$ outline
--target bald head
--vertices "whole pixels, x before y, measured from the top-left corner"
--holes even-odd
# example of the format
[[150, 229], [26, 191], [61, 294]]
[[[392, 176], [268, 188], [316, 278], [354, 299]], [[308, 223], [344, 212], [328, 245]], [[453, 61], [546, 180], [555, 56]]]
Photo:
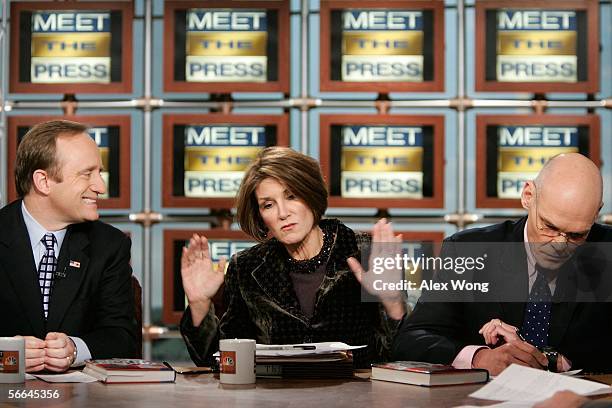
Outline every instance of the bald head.
[[550, 204], [565, 209], [564, 213], [572, 214], [572, 207], [582, 207], [583, 212], [596, 214], [602, 205], [603, 183], [599, 169], [591, 160], [579, 153], [569, 153], [556, 156], [549, 160], [540, 172], [535, 180], [537, 187], [537, 193], [542, 201], [550, 202]]
[[578, 245], [584, 242], [601, 208], [603, 184], [601, 175], [596, 165], [586, 157], [577, 153], [557, 155], [549, 160], [533, 182], [527, 182], [522, 190], [521, 200], [523, 207], [529, 211], [526, 225], [527, 239], [531, 246], [531, 251], [540, 267], [556, 271], [576, 250], [576, 245], [565, 245], [569, 240]]

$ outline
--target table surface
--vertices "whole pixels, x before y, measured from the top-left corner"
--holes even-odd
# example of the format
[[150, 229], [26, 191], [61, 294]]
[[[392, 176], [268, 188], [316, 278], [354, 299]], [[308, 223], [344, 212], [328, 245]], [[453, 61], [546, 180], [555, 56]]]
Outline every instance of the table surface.
[[[177, 375], [176, 383], [154, 384], [117, 384], [105, 385], [101, 383], [46, 383], [40, 380], [29, 380], [24, 384], [0, 384], [0, 406], [21, 406], [68, 407], [148, 407], [214, 407], [219, 408], [264, 406], [268, 408], [283, 407], [307, 408], [332, 406], [357, 408], [394, 407], [449, 407], [467, 404], [474, 405], [487, 405], [494, 402], [468, 398], [469, 394], [478, 389], [481, 385], [464, 385], [429, 388], [381, 381], [370, 381], [366, 378], [357, 378], [350, 380], [316, 380], [260, 379], [252, 386], [222, 385], [213, 374]], [[8, 399], [9, 390], [59, 390], [58, 399]], [[360, 377], [368, 377], [363, 372]]]

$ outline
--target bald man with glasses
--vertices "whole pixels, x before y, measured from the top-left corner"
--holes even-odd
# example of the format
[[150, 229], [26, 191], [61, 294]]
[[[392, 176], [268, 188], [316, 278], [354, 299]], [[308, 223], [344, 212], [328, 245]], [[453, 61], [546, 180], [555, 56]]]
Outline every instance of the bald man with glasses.
[[489, 282], [491, 289], [488, 293], [449, 292], [445, 294], [424, 292], [413, 313], [405, 317], [398, 331], [393, 348], [394, 359], [423, 361], [453, 365], [457, 368], [485, 368], [495, 376], [512, 363], [543, 369], [562, 371], [577, 368], [593, 371], [612, 371], [612, 279], [611, 254], [612, 228], [595, 223], [603, 203], [603, 182], [598, 167], [583, 155], [572, 153], [557, 156], [548, 161], [535, 180], [526, 183], [522, 191], [521, 202], [528, 215], [516, 222], [506, 222], [488, 227], [463, 231], [444, 240], [441, 257], [484, 257], [486, 264], [484, 270], [460, 276], [454, 271], [436, 271], [435, 279], [442, 282], [458, 278]]

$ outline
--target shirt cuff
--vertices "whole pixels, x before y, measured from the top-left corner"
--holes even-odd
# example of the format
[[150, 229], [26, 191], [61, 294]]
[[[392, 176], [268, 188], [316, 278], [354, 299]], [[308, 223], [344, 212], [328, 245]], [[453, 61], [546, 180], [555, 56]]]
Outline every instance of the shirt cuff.
[[85, 342], [81, 338], [77, 337], [69, 336], [72, 340], [76, 346], [77, 354], [75, 361], [72, 363], [71, 367], [76, 367], [84, 365], [84, 362], [92, 358], [91, 353]]
[[473, 358], [477, 351], [484, 348], [489, 348], [485, 346], [472, 345], [464, 347], [457, 355], [453, 361], [452, 364], [453, 367], [459, 369], [469, 369], [473, 368], [472, 364]]
[[560, 372], [565, 372], [570, 370], [572, 365], [571, 366], [571, 361], [564, 356], [562, 355], [560, 355], [560, 363], [561, 367], [560, 368]]

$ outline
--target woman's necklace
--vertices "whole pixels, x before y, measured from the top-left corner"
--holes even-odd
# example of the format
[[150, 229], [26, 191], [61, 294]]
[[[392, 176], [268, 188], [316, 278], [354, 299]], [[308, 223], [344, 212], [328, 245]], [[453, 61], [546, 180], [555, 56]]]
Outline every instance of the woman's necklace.
[[288, 255], [287, 264], [289, 267], [291, 272], [302, 273], [311, 273], [317, 270], [328, 258], [333, 244], [332, 233], [323, 230], [323, 244], [319, 253], [315, 256], [309, 259], [301, 260], [297, 260]]

